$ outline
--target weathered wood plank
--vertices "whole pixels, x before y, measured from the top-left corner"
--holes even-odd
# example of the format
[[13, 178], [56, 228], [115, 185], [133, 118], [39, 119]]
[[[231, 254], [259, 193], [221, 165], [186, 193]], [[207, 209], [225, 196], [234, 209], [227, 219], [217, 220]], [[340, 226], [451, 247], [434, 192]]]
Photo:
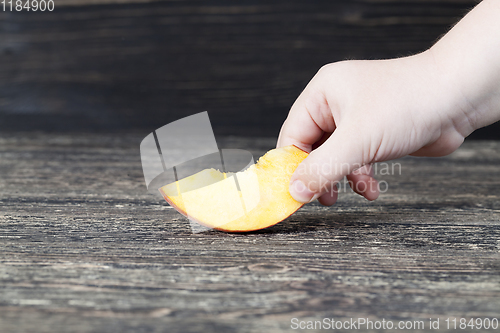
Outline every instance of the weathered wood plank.
[[[445, 1], [331, 1], [298, 2], [281, 0], [272, 2], [247, 1], [236, 4], [232, 1], [201, 2], [197, 1], [168, 1], [90, 5], [94, 2], [68, 2], [79, 6], [58, 6], [54, 12], [0, 12], [0, 130], [111, 130], [129, 128], [155, 128], [184, 116], [206, 110], [210, 111], [218, 134], [275, 136], [291, 105], [305, 85], [322, 65], [339, 60], [357, 58], [369, 59], [401, 56], [419, 52], [430, 46], [475, 4], [477, 0]], [[489, 132], [494, 138], [499, 132], [496, 127]]]
[[[446, 158], [408, 158], [401, 160], [401, 175], [385, 175], [380, 167], [377, 178], [389, 182], [389, 191], [370, 204], [352, 193], [342, 193], [337, 205], [328, 209], [315, 204], [307, 205], [287, 220], [269, 229], [247, 234], [230, 234], [212, 231], [192, 235], [186, 221], [165, 203], [146, 193], [142, 177], [138, 147], [144, 133], [111, 136], [98, 134], [62, 135], [26, 133], [0, 136], [0, 332], [235, 332], [281, 332], [290, 330], [291, 319], [354, 318], [363, 317], [392, 320], [423, 320], [452, 317], [498, 317], [500, 308], [500, 142], [467, 142], [459, 151]], [[219, 139], [221, 148], [251, 148], [257, 156], [274, 145], [274, 139], [248, 139], [231, 137]]]

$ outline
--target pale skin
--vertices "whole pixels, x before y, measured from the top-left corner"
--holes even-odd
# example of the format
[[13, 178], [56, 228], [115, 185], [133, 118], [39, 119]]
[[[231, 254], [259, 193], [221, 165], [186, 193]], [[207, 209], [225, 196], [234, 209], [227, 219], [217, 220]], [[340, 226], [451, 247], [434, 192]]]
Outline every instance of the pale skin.
[[388, 60], [346, 61], [329, 64], [321, 68], [294, 103], [280, 133], [277, 147], [294, 145], [311, 153], [296, 170], [290, 181], [290, 193], [299, 202], [309, 202], [317, 199], [324, 205], [334, 205], [338, 195], [333, 185], [347, 177], [355, 191], [369, 200], [375, 200], [379, 194], [377, 182], [373, 177], [372, 163], [396, 159], [407, 155], [422, 156], [442, 156], [452, 153], [463, 143], [464, 139], [475, 130], [500, 120], [500, 0], [483, 0], [430, 49], [414, 56]]

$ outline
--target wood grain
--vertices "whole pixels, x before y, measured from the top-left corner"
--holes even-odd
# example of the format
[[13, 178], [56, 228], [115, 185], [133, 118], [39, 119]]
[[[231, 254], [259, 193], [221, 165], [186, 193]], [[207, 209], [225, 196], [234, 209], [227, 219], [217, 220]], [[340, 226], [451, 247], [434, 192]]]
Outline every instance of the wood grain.
[[[407, 158], [400, 160], [401, 174], [387, 175], [379, 167], [377, 178], [389, 182], [389, 191], [378, 200], [370, 203], [350, 192], [341, 194], [338, 204], [330, 208], [309, 204], [285, 221], [269, 229], [247, 234], [233, 234], [211, 231], [193, 234], [185, 220], [165, 203], [146, 192], [139, 157], [139, 143], [146, 133], [124, 135], [16, 133], [0, 135], [0, 332], [288, 332], [293, 318], [304, 320], [367, 318], [374, 320], [425, 320], [452, 317], [498, 317], [500, 308], [500, 142], [467, 142], [456, 153], [444, 158]], [[223, 137], [218, 140], [221, 148], [251, 149], [257, 157], [275, 144], [273, 139], [259, 138]]]

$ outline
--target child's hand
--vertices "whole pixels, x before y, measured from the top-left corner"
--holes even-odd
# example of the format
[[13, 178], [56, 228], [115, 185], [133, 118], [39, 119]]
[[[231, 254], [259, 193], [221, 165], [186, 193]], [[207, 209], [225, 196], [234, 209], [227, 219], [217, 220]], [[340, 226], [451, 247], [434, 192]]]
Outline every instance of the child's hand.
[[397, 158], [413, 153], [436, 156], [445, 155], [455, 150], [472, 130], [467, 122], [457, 127], [451, 115], [450, 93], [441, 82], [429, 52], [413, 57], [383, 61], [350, 61], [331, 64], [323, 67], [311, 81], [293, 105], [289, 115], [282, 128], [277, 147], [293, 144], [309, 152], [319, 143], [326, 139], [320, 147], [312, 151], [310, 155], [299, 167], [292, 178], [291, 194], [299, 201], [307, 202], [318, 197], [322, 204], [331, 205], [336, 201], [335, 183], [347, 175], [355, 191], [370, 200], [376, 199], [379, 193], [377, 183], [372, 177], [370, 164]]
[[[499, 119], [500, 96], [500, 25], [496, 15], [500, 14], [499, 1], [485, 0], [435, 46], [426, 52], [411, 57], [379, 61], [347, 61], [327, 65], [318, 72], [295, 102], [281, 130], [277, 146], [295, 145], [311, 153], [298, 168], [292, 177], [290, 191], [295, 200], [308, 202], [318, 198], [323, 205], [332, 205], [337, 199], [336, 184], [346, 175], [354, 190], [369, 200], [375, 200], [379, 194], [377, 183], [372, 174], [370, 164], [397, 158], [410, 154], [421, 156], [444, 156], [456, 150], [473, 130]], [[474, 36], [475, 29], [481, 31], [481, 27], [490, 31], [496, 31], [494, 43]], [[490, 59], [496, 55], [496, 62]], [[488, 71], [482, 71], [486, 65]]]

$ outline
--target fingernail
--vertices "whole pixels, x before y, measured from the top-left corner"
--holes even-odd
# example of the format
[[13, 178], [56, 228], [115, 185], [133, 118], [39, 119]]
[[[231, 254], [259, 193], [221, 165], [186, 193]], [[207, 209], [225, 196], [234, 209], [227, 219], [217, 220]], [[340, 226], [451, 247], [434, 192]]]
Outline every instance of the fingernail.
[[304, 203], [308, 203], [313, 201], [317, 199], [320, 195], [319, 193], [314, 193], [308, 189], [308, 188], [303, 182], [299, 180], [295, 180], [289, 187], [289, 191], [291, 195], [296, 201]]

